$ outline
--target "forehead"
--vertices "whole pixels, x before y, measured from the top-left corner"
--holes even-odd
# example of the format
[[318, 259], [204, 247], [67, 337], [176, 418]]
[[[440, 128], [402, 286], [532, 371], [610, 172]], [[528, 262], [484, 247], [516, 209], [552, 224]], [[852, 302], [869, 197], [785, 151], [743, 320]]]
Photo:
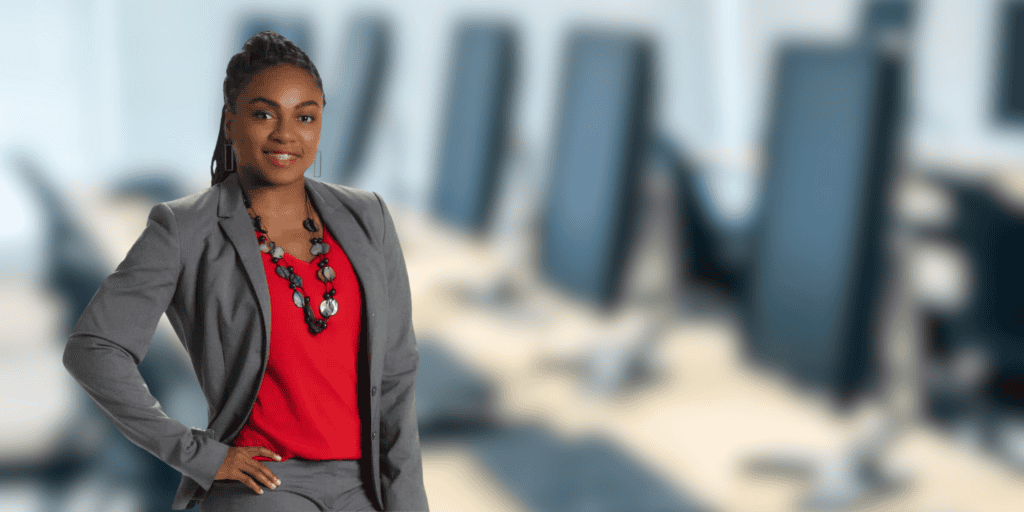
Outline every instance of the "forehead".
[[322, 96], [312, 76], [305, 70], [296, 66], [288, 64], [281, 64], [265, 69], [254, 76], [242, 90], [240, 96], [247, 98], [262, 97], [273, 100], [285, 106], [293, 105], [310, 99], [320, 101]]

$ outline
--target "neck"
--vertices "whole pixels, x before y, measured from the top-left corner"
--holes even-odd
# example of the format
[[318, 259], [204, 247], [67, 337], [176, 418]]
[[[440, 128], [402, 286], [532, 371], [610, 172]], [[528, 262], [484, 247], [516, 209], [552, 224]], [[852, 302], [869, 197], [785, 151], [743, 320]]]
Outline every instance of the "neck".
[[291, 183], [281, 184], [271, 183], [250, 173], [239, 173], [239, 181], [250, 199], [252, 206], [252, 210], [263, 218], [307, 218], [307, 200], [303, 177]]

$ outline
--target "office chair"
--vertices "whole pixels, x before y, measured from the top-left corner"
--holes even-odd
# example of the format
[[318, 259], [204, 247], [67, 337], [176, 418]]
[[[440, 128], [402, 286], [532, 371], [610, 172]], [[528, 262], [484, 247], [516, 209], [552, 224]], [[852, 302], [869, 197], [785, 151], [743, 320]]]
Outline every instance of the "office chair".
[[636, 37], [576, 31], [570, 40], [554, 138], [555, 143], [550, 170], [550, 180], [540, 224], [540, 268], [548, 278], [577, 297], [605, 310], [615, 306], [621, 290], [621, 276], [635, 226], [636, 203], [641, 169], [649, 136], [650, 122], [652, 51], [648, 42]]
[[501, 23], [464, 23], [457, 28], [442, 127], [436, 177], [432, 192], [431, 213], [443, 222], [480, 236], [488, 227], [493, 215], [509, 131], [516, 40], [512, 27]]
[[151, 205], [176, 199], [187, 195], [181, 183], [173, 174], [164, 171], [146, 172], [137, 171], [118, 178], [112, 186], [114, 194], [120, 197], [130, 197], [140, 199]]
[[[700, 300], [712, 299], [717, 294], [727, 302], [739, 297], [749, 277], [755, 232], [753, 227], [761, 213], [763, 194], [756, 199], [754, 204], [742, 218], [730, 219], [725, 217], [716, 203], [705, 172], [689, 157], [684, 145], [662, 134], [657, 139], [653, 148], [653, 158], [672, 169], [681, 200], [678, 213], [686, 281], [694, 285], [702, 292], [710, 291], [714, 294], [701, 293]], [[883, 48], [903, 45], [913, 14], [913, 3], [905, 0], [877, 0], [870, 3], [864, 11], [859, 44], [868, 44]]]
[[516, 165], [522, 155], [513, 146], [512, 114], [517, 76], [518, 37], [514, 28], [506, 22], [464, 21], [457, 28], [452, 50], [436, 159], [436, 172], [431, 188], [429, 209], [431, 216], [445, 225], [498, 249], [502, 258], [496, 273], [484, 283], [447, 283], [447, 287], [469, 307], [485, 307], [508, 313], [526, 315], [523, 293], [521, 260], [527, 249], [522, 245], [527, 222], [522, 212], [532, 208], [531, 192], [525, 186], [530, 170]]
[[66, 315], [63, 319], [61, 333], [68, 334], [109, 272], [106, 257], [79, 225], [75, 214], [70, 211], [66, 200], [47, 178], [37, 162], [27, 155], [16, 155], [15, 167], [21, 178], [27, 183], [45, 212], [48, 232], [46, 251], [46, 285], [55, 291], [67, 301]]
[[[948, 364], [933, 367], [928, 383], [929, 413], [936, 419], [962, 431], [975, 433], [974, 443], [999, 455], [1018, 468], [1024, 468], [1024, 451], [1005, 444], [1006, 427], [1024, 417], [1024, 396], [1018, 383], [1024, 380], [1024, 325], [1019, 316], [1024, 301], [1024, 275], [1020, 263], [1024, 257], [1024, 212], [1001, 199], [990, 184], [938, 179], [952, 195], [955, 211], [952, 226], [948, 233], [936, 234], [940, 238], [951, 239], [963, 249], [972, 279], [966, 302], [961, 310], [940, 315], [936, 354]], [[964, 366], [964, 360], [975, 362], [976, 370], [961, 378], [954, 369]]]
[[[82, 233], [62, 196], [47, 179], [40, 163], [27, 153], [13, 152], [8, 155], [15, 173], [25, 182], [45, 213], [46, 236], [43, 281], [43, 286], [54, 292], [63, 300], [65, 307], [57, 309], [50, 320], [60, 322], [59, 336], [66, 336], [106, 275], [102, 254], [97, 246]], [[54, 437], [56, 446], [48, 450], [47, 458], [14, 468], [15, 472], [46, 488], [52, 502], [58, 494], [66, 491], [72, 483], [88, 473], [92, 465], [91, 458], [101, 445], [89, 436], [76, 436], [71, 423], [48, 426], [57, 433]], [[86, 432], [104, 429], [103, 419], [80, 390], [76, 390], [74, 406], [73, 423]], [[0, 478], [8, 479], [9, 464], [3, 464], [5, 471], [0, 471]], [[59, 345], [63, 341], [59, 338], [49, 342]], [[46, 379], [47, 375], [38, 375], [39, 379]]]
[[[445, 224], [477, 237], [485, 236], [493, 219], [498, 189], [501, 181], [511, 108], [516, 40], [513, 28], [505, 23], [463, 21], [456, 29], [441, 127], [435, 179], [429, 208], [431, 215]], [[486, 425], [493, 421], [493, 388], [459, 362], [436, 341], [427, 336], [420, 351], [438, 367], [417, 378], [418, 410], [421, 427], [428, 429], [439, 424], [467, 427]], [[461, 287], [462, 296], [477, 304], [490, 302], [493, 283], [477, 288]]]
[[[881, 322], [882, 284], [887, 281], [885, 248], [890, 220], [886, 212], [895, 168], [900, 126], [902, 66], [899, 58], [863, 42], [850, 48], [789, 48], [782, 53], [777, 70], [773, 111], [767, 147], [764, 205], [756, 226], [749, 280], [743, 291], [743, 316], [748, 336], [747, 356], [757, 364], [780, 371], [806, 389], [824, 390], [844, 409], [868, 392], [877, 376], [876, 329]], [[892, 439], [891, 426], [884, 425], [837, 458], [819, 461], [818, 486], [809, 493], [808, 507], [830, 507], [847, 505], [883, 484], [874, 463], [879, 451]], [[864, 477], [874, 472], [876, 480]]]
[[494, 390], [491, 384], [428, 334], [417, 341], [420, 361], [416, 382], [416, 408], [420, 434], [425, 439], [442, 438], [491, 427], [496, 424], [497, 419], [494, 407]]
[[715, 509], [688, 489], [681, 489], [667, 482], [613, 442], [600, 436], [589, 435], [579, 439], [568, 439], [539, 424], [510, 425], [500, 431], [475, 433], [459, 438], [460, 445], [467, 448], [489, 469], [491, 474], [527, 508], [540, 512], [585, 511], [678, 512], [710, 511]]
[[[627, 266], [636, 242], [641, 205], [641, 179], [650, 142], [653, 69], [653, 46], [642, 36], [577, 29], [569, 38], [563, 70], [547, 187], [543, 199], [538, 226], [540, 274], [565, 293], [605, 314], [623, 305]], [[612, 347], [599, 348], [581, 357], [591, 388], [603, 393], [621, 391], [638, 377], [652, 374], [648, 359], [651, 344], [658, 339], [665, 322], [663, 317], [654, 314], [635, 341], [615, 342]]]
[[740, 219], [728, 219], [717, 205], [707, 176], [694, 161], [686, 157], [686, 153], [677, 142], [664, 135], [659, 135], [652, 146], [652, 161], [669, 171], [678, 199], [674, 213], [682, 265], [682, 279], [690, 285], [687, 291], [688, 301], [694, 308], [703, 303], [721, 305], [738, 296], [750, 265], [750, 256], [753, 233], [751, 226], [760, 208], [756, 205]]
[[365, 160], [368, 146], [373, 137], [390, 66], [392, 38], [391, 22], [380, 15], [365, 15], [355, 18], [348, 31], [348, 39], [339, 63], [340, 81], [328, 97], [329, 105], [325, 110], [322, 126], [321, 151], [324, 161], [324, 174], [320, 179], [341, 184], [351, 184], [359, 176]]
[[[172, 498], [177, 487], [178, 472], [124, 438], [79, 389], [80, 413], [74, 424], [86, 430], [82, 425], [95, 425], [104, 432], [101, 446], [82, 446], [83, 437], [73, 435], [69, 425], [67, 438], [61, 441], [68, 448], [59, 450], [57, 460], [43, 462], [38, 470], [39, 478], [60, 492], [82, 473], [100, 472], [111, 482], [138, 482], [138, 487], [131, 488], [148, 510], [160, 510]], [[66, 300], [68, 307], [61, 332], [64, 340], [112, 268], [77, 220], [78, 216], [68, 209], [68, 203], [47, 179], [37, 163], [26, 155], [16, 157], [16, 168], [35, 193], [47, 214], [48, 234], [46, 284]], [[138, 367], [153, 395], [164, 402], [168, 411], [185, 421], [204, 422], [205, 399], [191, 369], [172, 349], [174, 341], [157, 331], [147, 357]], [[127, 478], [130, 470], [133, 478]]]
[[998, 36], [1000, 43], [996, 72], [997, 80], [996, 103], [995, 107], [996, 119], [1006, 124], [1018, 126], [1024, 122], [1024, 54], [1021, 50], [1024, 39], [1024, 2], [1016, 1], [1006, 1], [1002, 3], [1000, 15], [1002, 26]]

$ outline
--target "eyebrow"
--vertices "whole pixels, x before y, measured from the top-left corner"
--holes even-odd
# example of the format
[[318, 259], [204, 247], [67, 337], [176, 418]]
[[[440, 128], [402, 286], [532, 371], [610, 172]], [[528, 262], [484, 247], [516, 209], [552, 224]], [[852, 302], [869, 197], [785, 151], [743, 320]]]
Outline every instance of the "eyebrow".
[[[262, 101], [276, 108], [280, 108], [280, 106], [277, 102], [261, 97], [257, 97], [252, 99], [247, 103], [251, 104]], [[321, 106], [318, 102], [314, 100], [309, 100], [296, 105], [295, 109], [309, 105], [316, 106]]]

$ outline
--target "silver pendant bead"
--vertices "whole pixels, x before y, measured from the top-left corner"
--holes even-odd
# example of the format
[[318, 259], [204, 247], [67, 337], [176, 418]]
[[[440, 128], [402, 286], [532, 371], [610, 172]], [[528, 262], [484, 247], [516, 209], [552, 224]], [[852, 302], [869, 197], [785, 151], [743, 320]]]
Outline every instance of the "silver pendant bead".
[[297, 307], [302, 308], [303, 308], [304, 304], [304, 300], [302, 295], [297, 291], [294, 291], [293, 296], [293, 301]]
[[337, 313], [338, 309], [338, 304], [336, 300], [332, 298], [333, 299], [327, 299], [321, 302], [319, 308], [322, 316], [326, 318], [332, 316]]

